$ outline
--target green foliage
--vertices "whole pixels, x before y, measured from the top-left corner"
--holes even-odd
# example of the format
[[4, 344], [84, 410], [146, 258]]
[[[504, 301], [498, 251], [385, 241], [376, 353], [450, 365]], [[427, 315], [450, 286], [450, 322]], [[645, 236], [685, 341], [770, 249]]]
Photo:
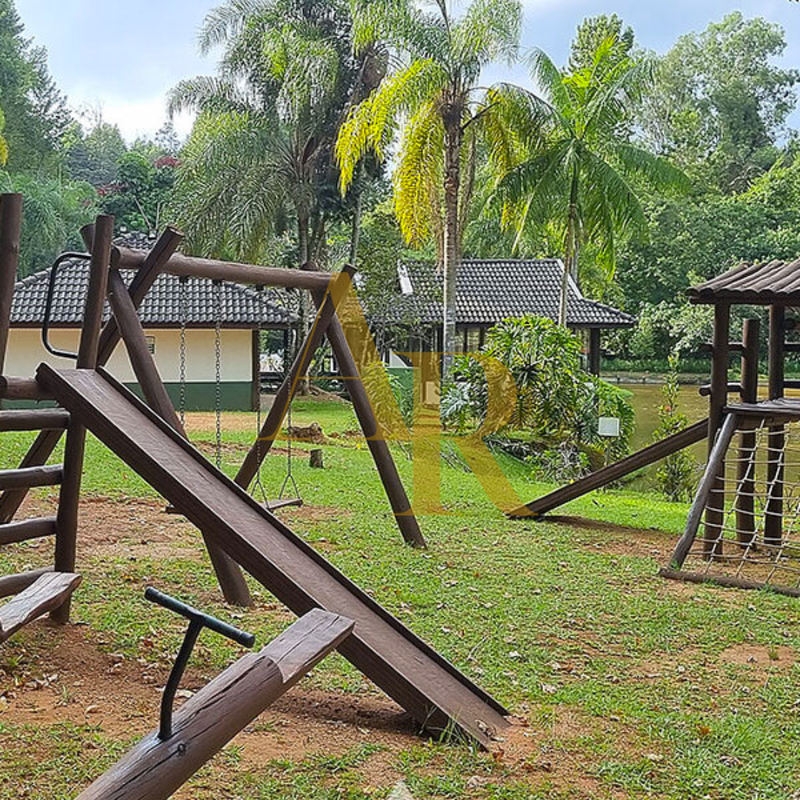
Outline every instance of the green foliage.
[[703, 184], [728, 192], [744, 190], [751, 181], [774, 163], [779, 153], [776, 142], [783, 133], [785, 124], [797, 101], [795, 90], [800, 72], [775, 66], [772, 60], [782, 55], [786, 45], [783, 29], [761, 18], [747, 20], [737, 10], [701, 33], [684, 35], [659, 62], [658, 78], [652, 90], [642, 97], [637, 116], [646, 144], [657, 152], [672, 157]]
[[96, 194], [89, 184], [77, 182], [65, 182], [23, 174], [12, 175], [6, 172], [0, 172], [0, 191], [22, 193], [24, 209], [20, 259], [20, 274], [24, 276], [32, 272], [49, 267], [57, 254], [67, 249], [85, 249], [78, 233], [80, 227], [92, 221], [96, 213]]
[[[597, 45], [589, 66], [562, 73], [544, 52], [536, 50], [531, 59], [531, 78], [541, 87], [543, 99], [519, 87], [507, 87], [492, 100], [500, 106], [495, 139], [507, 143], [491, 151], [504, 223], [517, 229], [519, 241], [526, 233], [540, 239], [547, 227], [557, 229], [567, 271], [577, 280], [580, 248], [588, 242], [594, 245], [596, 258], [613, 276], [619, 239], [647, 236], [647, 223], [638, 187], [647, 185], [664, 190], [686, 187], [685, 176], [666, 160], [631, 143], [627, 127], [633, 101], [648, 89], [651, 79], [651, 63], [622, 56], [619, 43], [614, 33]], [[567, 278], [564, 274], [559, 320], [566, 324]]]
[[[531, 316], [504, 320], [488, 332], [483, 354], [496, 359], [508, 368], [516, 385], [517, 399], [504, 436], [513, 441], [525, 434], [542, 475], [563, 478], [567, 472], [573, 477], [605, 459], [614, 460], [627, 454], [635, 423], [627, 392], [595, 377], [582, 368], [582, 342], [575, 334], [547, 319]], [[487, 390], [483, 367], [474, 359], [463, 355], [456, 362], [454, 386], [446, 388], [442, 408], [443, 420], [462, 429], [468, 419], [481, 421], [486, 416]], [[598, 419], [601, 415], [620, 418], [621, 435], [617, 438], [602, 438], [597, 433]]]
[[610, 15], [600, 15], [584, 19], [579, 26], [575, 38], [572, 42], [568, 70], [573, 73], [592, 68], [595, 62], [595, 56], [602, 44], [607, 40], [611, 39], [614, 43], [611, 58], [619, 63], [629, 58], [634, 49], [635, 37], [633, 29], [629, 26], [625, 26], [623, 21], [614, 13]]
[[[694, 490], [696, 465], [694, 458], [689, 450], [681, 450], [663, 459], [660, 463], [656, 473], [657, 484], [660, 491], [671, 501], [690, 501]], [[658, 411], [659, 425], [654, 434], [654, 441], [660, 441], [678, 433], [688, 426], [688, 418], [678, 408], [680, 389], [678, 378], [679, 358], [677, 354], [672, 354], [669, 360], [670, 369], [662, 389], [662, 402]]]
[[87, 135], [78, 123], [73, 123], [65, 136], [64, 144], [67, 166], [74, 179], [87, 182], [98, 188], [107, 186], [117, 181], [119, 177], [119, 163], [127, 151], [127, 146], [117, 126], [106, 122], [98, 118]]

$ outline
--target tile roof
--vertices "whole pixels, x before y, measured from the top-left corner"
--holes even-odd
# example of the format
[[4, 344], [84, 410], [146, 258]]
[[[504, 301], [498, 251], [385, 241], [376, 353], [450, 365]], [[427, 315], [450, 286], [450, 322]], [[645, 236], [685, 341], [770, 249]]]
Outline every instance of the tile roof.
[[[557, 320], [562, 276], [562, 263], [554, 259], [536, 260], [463, 260], [457, 278], [457, 324], [462, 325], [492, 325], [510, 317], [535, 315]], [[390, 322], [405, 324], [438, 324], [442, 318], [442, 276], [435, 266], [427, 262], [412, 262], [399, 265], [400, 301], [392, 307]], [[567, 319], [569, 327], [584, 328], [610, 328], [631, 327], [636, 323], [633, 317], [610, 306], [584, 298], [574, 282], [570, 280], [567, 307]]]
[[800, 259], [792, 262], [776, 261], [757, 263], [745, 263], [690, 289], [688, 293], [691, 300], [696, 303], [712, 303], [722, 300], [735, 303], [758, 304], [779, 303], [783, 304], [800, 305]]
[[[297, 319], [296, 314], [286, 308], [276, 292], [265, 292], [263, 297], [255, 290], [240, 284], [223, 282], [221, 289], [222, 327], [254, 328], [261, 324], [266, 327], [292, 325]], [[81, 259], [71, 259], [62, 264], [57, 278], [51, 319], [53, 327], [68, 327], [79, 326], [82, 320], [89, 275], [89, 262]], [[179, 327], [181, 322], [180, 278], [169, 274], [160, 274], [140, 307], [140, 317], [145, 327]], [[44, 315], [50, 269], [42, 270], [16, 283], [11, 312], [11, 326], [41, 325]], [[213, 327], [215, 323], [215, 307], [213, 286], [211, 280], [191, 278], [186, 283], [188, 312], [187, 325], [194, 327]], [[149, 249], [153, 242], [143, 234], [125, 236], [122, 245], [139, 249]], [[128, 283], [133, 276], [134, 271], [123, 270], [122, 275]], [[105, 319], [109, 316], [109, 308], [106, 302]]]

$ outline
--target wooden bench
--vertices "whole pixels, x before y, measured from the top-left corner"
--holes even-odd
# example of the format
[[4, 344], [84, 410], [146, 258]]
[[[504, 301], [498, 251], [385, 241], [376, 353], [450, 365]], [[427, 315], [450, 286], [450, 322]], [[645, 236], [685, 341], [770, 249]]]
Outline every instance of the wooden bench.
[[17, 631], [30, 622], [62, 605], [80, 584], [82, 579], [80, 574], [49, 572], [39, 576], [36, 580], [7, 603], [0, 608], [0, 643], [4, 642]]

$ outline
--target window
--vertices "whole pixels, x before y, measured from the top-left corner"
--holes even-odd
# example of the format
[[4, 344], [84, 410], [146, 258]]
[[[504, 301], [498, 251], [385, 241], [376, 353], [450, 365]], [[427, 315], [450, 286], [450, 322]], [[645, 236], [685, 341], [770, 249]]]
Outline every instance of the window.
[[147, 335], [146, 338], [148, 349], [151, 355], [155, 355], [156, 351], [156, 338], [152, 335]]
[[480, 328], [471, 328], [467, 330], [466, 348], [467, 352], [476, 352], [480, 350], [481, 330]]

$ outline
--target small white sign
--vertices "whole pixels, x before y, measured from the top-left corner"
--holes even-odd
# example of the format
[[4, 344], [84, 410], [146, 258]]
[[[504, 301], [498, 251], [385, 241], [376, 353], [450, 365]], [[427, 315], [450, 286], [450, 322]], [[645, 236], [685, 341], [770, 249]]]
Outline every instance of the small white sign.
[[600, 417], [598, 420], [598, 435], [602, 437], [607, 437], [612, 438], [619, 437], [620, 433], [620, 419], [615, 417]]

